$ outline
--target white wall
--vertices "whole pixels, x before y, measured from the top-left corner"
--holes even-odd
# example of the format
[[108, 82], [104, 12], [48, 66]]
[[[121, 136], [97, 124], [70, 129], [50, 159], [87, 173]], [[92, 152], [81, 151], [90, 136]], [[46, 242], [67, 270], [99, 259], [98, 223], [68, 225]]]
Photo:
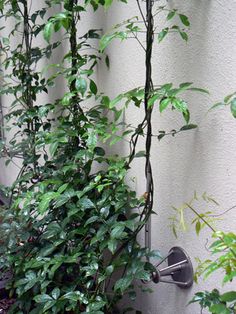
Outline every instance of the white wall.
[[[218, 210], [218, 213], [236, 204], [236, 168], [235, 164], [236, 156], [236, 122], [227, 109], [212, 111], [206, 115], [207, 111], [212, 104], [222, 99], [226, 95], [236, 90], [236, 78], [234, 69], [236, 65], [236, 22], [235, 18], [236, 8], [236, 1], [218, 0], [178, 0], [168, 2], [170, 7], [178, 8], [190, 18], [192, 24], [188, 44], [184, 43], [178, 36], [167, 37], [159, 46], [156, 41], [153, 57], [153, 73], [155, 84], [163, 84], [169, 82], [178, 83], [192, 81], [197, 87], [204, 87], [210, 90], [210, 96], [195, 94], [186, 94], [186, 98], [189, 102], [192, 115], [192, 121], [198, 124], [200, 128], [179, 135], [175, 138], [169, 137], [159, 142], [153, 138], [152, 160], [155, 184], [155, 201], [154, 208], [157, 213], [152, 220], [152, 248], [161, 250], [165, 255], [172, 246], [179, 245], [186, 249], [195, 264], [194, 257], [206, 258], [208, 253], [205, 248], [206, 238], [210, 236], [206, 230], [198, 239], [193, 230], [185, 234], [180, 234], [178, 240], [174, 237], [169, 227], [169, 218], [173, 213], [171, 206], [179, 206], [192, 197], [194, 189], [200, 194], [205, 191], [216, 198], [221, 205]], [[112, 44], [107, 51], [110, 57], [111, 67], [109, 72], [102, 62], [98, 68], [98, 74], [100, 86], [108, 95], [113, 96], [137, 86], [144, 85], [144, 77], [145, 73], [143, 51], [133, 39], [122, 43], [117, 41]], [[144, 314], [195, 314], [200, 313], [198, 305], [185, 306], [196, 291], [221, 287], [220, 280], [222, 275], [213, 276], [206, 282], [201, 282], [189, 290], [182, 290], [175, 286], [162, 284], [156, 285], [150, 285], [155, 291], [151, 294], [140, 295], [135, 305], [142, 310]], [[91, 23], [97, 28], [102, 27], [106, 30], [116, 23], [138, 14], [136, 1], [130, 0], [128, 5], [122, 4], [114, 4], [108, 12], [103, 14], [100, 20], [96, 18]], [[181, 127], [183, 122], [176, 113], [169, 111], [161, 115], [156, 108], [153, 115], [153, 131], [168, 130]], [[139, 196], [145, 192], [144, 173], [140, 172], [144, 165], [142, 160], [138, 159], [134, 163], [130, 177], [136, 177], [134, 186]], [[235, 230], [235, 211], [231, 211], [225, 216], [223, 221], [217, 222], [217, 228], [225, 230]], [[142, 109], [129, 108], [125, 116], [126, 122], [137, 124], [142, 118]], [[2, 161], [0, 167], [0, 182], [9, 184], [18, 171], [13, 169], [6, 170]], [[122, 150], [127, 151], [125, 145]], [[201, 210], [203, 205], [199, 204]]]
[[[198, 129], [179, 134], [174, 138], [165, 138], [160, 142], [153, 138], [152, 160], [155, 184], [155, 201], [154, 208], [157, 214], [152, 219], [152, 248], [161, 250], [163, 254], [167, 253], [172, 246], [179, 245], [186, 249], [195, 265], [195, 257], [208, 258], [208, 253], [205, 248], [206, 240], [209, 236], [209, 232], [205, 229], [198, 239], [193, 230], [181, 235], [176, 240], [169, 227], [169, 217], [174, 214], [171, 206], [179, 206], [183, 203], [190, 200], [195, 190], [200, 194], [206, 192], [211, 195], [222, 205], [217, 209], [218, 213], [236, 204], [236, 168], [235, 164], [236, 156], [236, 122], [229, 112], [229, 108], [213, 111], [206, 114], [211, 105], [221, 100], [227, 95], [236, 90], [236, 78], [234, 70], [236, 66], [236, 22], [235, 18], [236, 8], [236, 1], [218, 0], [188, 0], [178, 1], [168, 1], [169, 8], [178, 8], [180, 12], [188, 16], [192, 24], [187, 45], [177, 35], [168, 37], [160, 44], [156, 42], [153, 57], [153, 70], [154, 84], [193, 82], [195, 86], [206, 88], [210, 91], [210, 96], [193, 93], [185, 94], [192, 112], [192, 122], [199, 125]], [[144, 66], [143, 51], [134, 39], [121, 43], [117, 41], [112, 44], [107, 51], [111, 59], [111, 67], [108, 72], [102, 64], [99, 69], [100, 81], [106, 93], [112, 96], [137, 86], [144, 85]], [[135, 304], [142, 309], [144, 314], [196, 314], [201, 312], [198, 305], [185, 306], [196, 291], [217, 288], [221, 288], [221, 281], [222, 275], [218, 273], [207, 280], [194, 285], [191, 290], [183, 290], [172, 285], [161, 284], [157, 285], [149, 285], [154, 289], [153, 293], [139, 296]], [[104, 17], [104, 29], [108, 30], [111, 26], [129, 17], [138, 15], [136, 1], [130, 0], [128, 6], [123, 4], [115, 4]], [[160, 130], [169, 130], [181, 127], [184, 123], [176, 114], [170, 111], [161, 115], [156, 107], [153, 116], [153, 132]], [[136, 188], [139, 196], [145, 192], [144, 173], [139, 171], [143, 166], [141, 159], [137, 159], [129, 176], [136, 176]], [[218, 229], [235, 231], [236, 212], [232, 210], [220, 221], [215, 224]], [[136, 124], [141, 121], [143, 113], [135, 108], [129, 108], [125, 118], [126, 122]], [[206, 209], [206, 205], [200, 201], [195, 207], [201, 210]], [[193, 214], [187, 213], [190, 222]], [[163, 24], [157, 20], [157, 24]]]

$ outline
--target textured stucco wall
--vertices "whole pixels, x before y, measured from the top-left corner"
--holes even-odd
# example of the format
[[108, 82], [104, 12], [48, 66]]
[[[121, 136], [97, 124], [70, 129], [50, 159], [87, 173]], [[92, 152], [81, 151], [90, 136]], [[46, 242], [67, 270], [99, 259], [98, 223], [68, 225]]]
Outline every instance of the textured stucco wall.
[[[169, 227], [169, 218], [173, 213], [171, 206], [179, 206], [190, 199], [196, 190], [200, 195], [205, 191], [216, 199], [221, 205], [218, 209], [218, 213], [236, 204], [236, 168], [235, 164], [236, 156], [236, 122], [230, 114], [228, 109], [215, 110], [205, 115], [210, 106], [230, 93], [236, 90], [236, 77], [234, 71], [236, 64], [236, 22], [235, 18], [236, 8], [236, 1], [218, 0], [177, 0], [167, 2], [170, 7], [176, 8], [190, 17], [191, 25], [188, 44], [184, 43], [178, 36], [167, 37], [160, 45], [156, 43], [153, 55], [153, 73], [155, 84], [163, 84], [171, 81], [176, 84], [189, 81], [194, 82], [195, 86], [207, 88], [211, 92], [210, 96], [195, 94], [186, 94], [186, 98], [189, 102], [192, 115], [192, 122], [197, 123], [200, 128], [179, 135], [174, 138], [168, 137], [159, 142], [153, 138], [152, 159], [155, 187], [155, 203], [154, 208], [157, 213], [152, 220], [152, 248], [161, 250], [164, 255], [170, 248], [176, 245], [184, 247], [191, 257], [194, 263], [194, 257], [206, 258], [208, 254], [205, 248], [208, 232], [204, 231], [198, 239], [192, 230], [175, 239]], [[108, 71], [102, 62], [98, 68], [99, 86], [111, 97], [119, 93], [144, 84], [144, 66], [143, 51], [133, 39], [122, 43], [117, 41], [112, 44], [107, 51], [110, 57], [111, 67]], [[221, 273], [209, 278], [207, 282], [200, 281], [199, 285], [195, 285], [189, 290], [182, 290], [174, 286], [161, 284], [157, 286], [150, 284], [154, 291], [152, 294], [140, 294], [134, 305], [142, 309], [144, 314], [196, 314], [201, 313], [198, 305], [185, 306], [193, 295], [195, 291], [220, 287]], [[120, 4], [114, 4], [107, 13], [99, 13], [96, 18], [86, 20], [86, 24], [107, 30], [114, 24], [138, 14], [135, 0], [130, 0], [128, 5]], [[176, 113], [169, 111], [160, 115], [159, 110], [155, 108], [153, 118], [153, 130], [169, 130], [182, 126], [182, 120]], [[137, 159], [129, 176], [137, 178], [130, 182], [137, 191], [138, 195], [145, 193], [144, 174], [141, 170], [144, 165], [142, 159]], [[225, 216], [223, 221], [216, 222], [217, 228], [225, 230], [235, 230], [236, 213], [232, 210]], [[0, 166], [0, 182], [9, 184], [16, 175], [18, 169], [12, 168], [5, 169], [2, 160]], [[127, 123], [137, 124], [142, 116], [141, 109], [129, 108], [124, 118]], [[119, 152], [125, 152], [127, 148], [119, 143]], [[54, 95], [61, 90], [60, 82], [58, 82]], [[204, 209], [203, 204], [199, 202], [199, 208]]]
[[[169, 217], [174, 214], [171, 206], [179, 206], [184, 202], [189, 201], [196, 190], [199, 194], [206, 192], [214, 197], [221, 205], [217, 210], [218, 213], [236, 204], [236, 169], [235, 165], [236, 155], [236, 122], [229, 112], [229, 108], [210, 112], [206, 114], [211, 105], [222, 99], [236, 89], [236, 78], [234, 70], [236, 66], [236, 22], [235, 18], [236, 8], [236, 1], [218, 0], [188, 0], [178, 1], [168, 1], [169, 8], [177, 8], [189, 17], [191, 24], [188, 43], [183, 42], [178, 36], [167, 37], [160, 45], [156, 43], [153, 55], [153, 70], [154, 84], [193, 82], [195, 86], [207, 88], [210, 92], [210, 96], [191, 93], [185, 95], [190, 105], [192, 116], [192, 122], [198, 124], [199, 128], [176, 136], [175, 138], [167, 137], [160, 142], [153, 138], [152, 159], [155, 187], [155, 201], [154, 208], [157, 213], [152, 219], [152, 249], [160, 249], [164, 255], [172, 246], [179, 245], [186, 249], [195, 264], [195, 257], [208, 258], [208, 253], [205, 248], [206, 241], [209, 236], [207, 230], [203, 231], [198, 239], [193, 230], [181, 235], [176, 240], [168, 225], [170, 224]], [[111, 59], [111, 67], [109, 71], [104, 67], [99, 67], [99, 76], [102, 87], [111, 97], [119, 93], [144, 84], [144, 66], [143, 51], [134, 39], [121, 43], [117, 41], [112, 44], [107, 51]], [[198, 305], [185, 306], [196, 291], [216, 288], [221, 288], [221, 281], [222, 275], [219, 273], [209, 278], [206, 283], [201, 281], [191, 289], [186, 291], [172, 285], [159, 284], [158, 286], [150, 285], [155, 291], [151, 294], [140, 295], [135, 304], [146, 314], [196, 314], [201, 312]], [[104, 17], [103, 30], [109, 29], [112, 25], [132, 16], [138, 15], [136, 1], [131, 0], [128, 5], [116, 4]], [[170, 130], [181, 126], [182, 121], [176, 113], [170, 111], [160, 114], [156, 108], [153, 115], [153, 133], [158, 130]], [[145, 190], [144, 175], [140, 169], [144, 166], [141, 159], [137, 159], [133, 166], [133, 170], [130, 176], [136, 176], [135, 185], [138, 195], [142, 195]], [[233, 210], [225, 216], [223, 220], [216, 223], [217, 228], [225, 230], [235, 230], [236, 212]], [[142, 115], [139, 109], [130, 108], [125, 117], [126, 122], [134, 124], [141, 120]], [[200, 210], [206, 209], [206, 204], [199, 202], [196, 207]], [[193, 214], [187, 213], [190, 220]]]

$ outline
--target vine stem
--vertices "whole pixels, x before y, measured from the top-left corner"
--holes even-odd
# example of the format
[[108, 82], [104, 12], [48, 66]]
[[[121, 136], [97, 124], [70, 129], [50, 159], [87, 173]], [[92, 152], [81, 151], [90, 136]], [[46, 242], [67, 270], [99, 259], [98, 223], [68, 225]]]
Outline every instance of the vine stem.
[[[72, 69], [71, 74], [72, 76], [76, 76], [78, 71], [77, 69], [78, 65], [79, 55], [77, 49], [77, 34], [76, 19], [80, 20], [80, 16], [75, 14], [74, 8], [77, 4], [79, 0], [70, 0], [70, 4], [72, 19], [71, 17], [70, 37], [69, 37], [71, 52], [71, 65]], [[73, 97], [74, 109], [74, 113], [77, 117], [77, 111], [79, 110], [80, 113], [83, 114], [83, 111], [79, 103], [80, 102], [79, 95], [77, 94]], [[76, 88], [76, 79], [73, 79], [70, 85], [70, 90], [72, 93], [75, 92]]]
[[147, 29], [146, 36], [146, 48], [145, 65], [146, 69], [145, 90], [144, 102], [146, 119], [147, 128], [146, 137], [146, 161], [145, 165], [146, 187], [146, 198], [144, 210], [145, 219], [146, 223], [145, 228], [145, 246], [150, 249], [151, 247], [151, 218], [150, 218], [153, 206], [153, 182], [152, 169], [150, 157], [152, 140], [152, 124], [151, 120], [152, 116], [152, 108], [148, 106], [148, 102], [151, 94], [153, 90], [152, 75], [152, 61], [153, 39], [153, 34], [154, 30], [152, 8], [153, 8], [153, 4], [152, 0], [146, 0], [146, 25]]
[[[32, 42], [33, 38], [31, 30], [29, 13], [29, 9], [27, 0], [23, 0], [23, 24], [24, 22], [23, 38], [25, 45], [25, 50], [26, 58], [27, 62], [23, 68], [25, 72], [27, 79], [25, 95], [25, 102], [27, 109], [29, 109], [33, 108], [34, 104], [34, 103], [31, 90], [32, 90], [32, 83], [31, 72], [32, 72], [31, 68]], [[35, 119], [33, 119], [32, 122], [28, 122], [28, 128], [30, 129], [31, 133], [31, 147], [32, 155], [34, 156], [33, 165], [34, 171], [34, 175], [37, 176], [38, 163], [36, 157], [36, 143], [35, 135], [36, 137], [35, 130]], [[19, 4], [18, 7], [19, 9]]]

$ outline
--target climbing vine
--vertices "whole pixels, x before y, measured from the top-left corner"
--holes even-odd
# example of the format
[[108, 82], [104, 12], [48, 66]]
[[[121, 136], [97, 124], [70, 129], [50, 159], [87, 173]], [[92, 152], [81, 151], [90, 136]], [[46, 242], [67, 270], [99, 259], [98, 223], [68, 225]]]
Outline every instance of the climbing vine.
[[[188, 81], [175, 87], [170, 83], [156, 86], [152, 79], [152, 50], [155, 40], [161, 42], [168, 33], [178, 33], [184, 41], [188, 39], [185, 28], [190, 26], [188, 18], [176, 10], [170, 10], [165, 6], [160, 7], [148, 0], [144, 7], [136, 0], [141, 18], [132, 18], [117, 25], [108, 33], [102, 35], [100, 30], [88, 29], [83, 36], [78, 31], [87, 10], [91, 5], [95, 12], [100, 6], [110, 7], [112, 0], [64, 0], [42, 1], [42, 5], [35, 11], [27, 0], [0, 0], [1, 19], [15, 23], [13, 27], [1, 40], [1, 52], [3, 73], [1, 91], [1, 96], [9, 96], [13, 100], [5, 119], [15, 133], [10, 140], [2, 143], [2, 154], [7, 163], [12, 162], [19, 168], [18, 176], [11, 187], [3, 187], [10, 201], [1, 212], [1, 271], [11, 271], [12, 277], [7, 286], [9, 297], [15, 300], [10, 313], [80, 313], [103, 314], [116, 313], [118, 301], [126, 294], [135, 298], [134, 280], [150, 281], [153, 268], [149, 258], [160, 258], [159, 252], [150, 250], [150, 241], [146, 240], [146, 247], [141, 247], [136, 237], [145, 225], [148, 234], [153, 206], [153, 196], [154, 190], [151, 163], [151, 139], [156, 136], [160, 140], [165, 136], [196, 128], [191, 122], [187, 103], [181, 97], [181, 93], [188, 91], [207, 91], [193, 87]], [[96, 65], [104, 58], [108, 66], [110, 61], [103, 52], [113, 39], [128, 39], [130, 34], [143, 46], [146, 69], [144, 86], [126, 92], [111, 99], [98, 90], [95, 74]], [[180, 130], [160, 131], [154, 135], [152, 129], [152, 112], [157, 104], [161, 112], [169, 106], [184, 116], [184, 125]], [[126, 183], [133, 160], [138, 157], [145, 158], [146, 191], [141, 198]], [[144, 115], [136, 127], [126, 126], [126, 130], [122, 132], [121, 119], [126, 107], [132, 105], [144, 108]], [[129, 156], [112, 155], [106, 147], [118, 141], [127, 141], [130, 147]], [[159, 12], [166, 12], [166, 22], [170, 23], [174, 18], [178, 18], [177, 24], [160, 29], [157, 35], [153, 17]], [[59, 79], [65, 83], [66, 92], [55, 99], [51, 96]], [[68, 49], [65, 54], [56, 64], [50, 63], [51, 58], [58, 50]], [[140, 136], [145, 138], [145, 150], [136, 152]], [[138, 37], [144, 30], [146, 34], [145, 44]], [[42, 94], [48, 94], [49, 103], [44, 101]], [[44, 46], [38, 45], [38, 40], [44, 38]], [[48, 63], [46, 69], [41, 69], [42, 63]], [[123, 314], [128, 309], [120, 309]], [[99, 51], [96, 45], [99, 39]]]

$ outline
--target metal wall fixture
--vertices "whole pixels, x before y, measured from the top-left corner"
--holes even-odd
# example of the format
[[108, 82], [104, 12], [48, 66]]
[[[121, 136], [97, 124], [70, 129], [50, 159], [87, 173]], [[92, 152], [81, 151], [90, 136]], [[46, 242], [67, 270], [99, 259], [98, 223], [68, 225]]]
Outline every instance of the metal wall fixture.
[[[180, 247], [174, 247], [169, 251], [168, 255], [163, 258], [156, 266], [156, 271], [153, 272], [151, 278], [152, 281], [157, 284], [161, 282], [163, 283], [174, 284], [181, 288], [190, 288], [193, 283], [193, 269], [192, 264], [190, 258], [186, 252]], [[168, 266], [161, 269], [158, 267], [166, 261], [168, 262]]]

